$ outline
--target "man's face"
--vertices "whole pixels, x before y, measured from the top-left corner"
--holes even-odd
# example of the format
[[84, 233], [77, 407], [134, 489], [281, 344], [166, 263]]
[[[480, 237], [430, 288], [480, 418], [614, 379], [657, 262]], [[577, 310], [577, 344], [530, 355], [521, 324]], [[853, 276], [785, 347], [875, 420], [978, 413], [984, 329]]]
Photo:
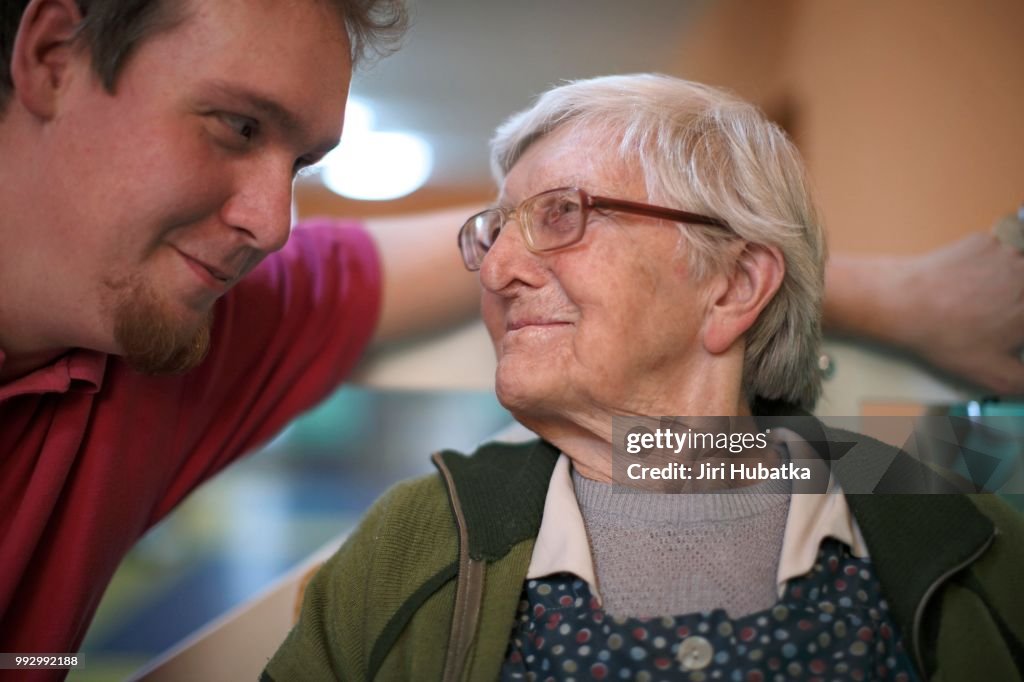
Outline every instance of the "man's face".
[[122, 354], [143, 370], [162, 371], [186, 369], [201, 359], [214, 302], [269, 253], [282, 247], [289, 234], [292, 180], [297, 169], [314, 162], [338, 141], [351, 70], [344, 26], [334, 9], [319, 1], [205, 0], [187, 3], [183, 22], [144, 41], [132, 54], [118, 78], [114, 94], [105, 91], [91, 70], [85, 49], [74, 62], [49, 134], [54, 151], [46, 162], [54, 199], [39, 230], [50, 275], [65, 298], [66, 326], [80, 336], [74, 344]]
[[[496, 388], [500, 400], [519, 418], [539, 418], [611, 410], [620, 413], [661, 414], [648, 411], [666, 403], [664, 391], [683, 385], [699, 372], [699, 332], [707, 302], [705, 291], [689, 275], [685, 257], [679, 251], [680, 236], [675, 223], [617, 213], [591, 212], [582, 242], [560, 250], [537, 254], [527, 250], [518, 223], [510, 220], [484, 259], [481, 269], [483, 319], [495, 344], [498, 361]], [[531, 146], [506, 176], [500, 204], [511, 207], [542, 191], [574, 185], [594, 195], [648, 202], [641, 171], [618, 160], [609, 141], [591, 132], [562, 128]]]

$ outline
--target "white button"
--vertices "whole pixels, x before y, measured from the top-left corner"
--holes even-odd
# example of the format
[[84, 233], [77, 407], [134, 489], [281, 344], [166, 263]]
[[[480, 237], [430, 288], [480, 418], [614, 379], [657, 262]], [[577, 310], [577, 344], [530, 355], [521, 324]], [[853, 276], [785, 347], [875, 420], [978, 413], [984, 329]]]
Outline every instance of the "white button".
[[711, 661], [713, 656], [713, 648], [709, 641], [705, 638], [700, 636], [692, 636], [684, 639], [681, 643], [677, 653], [677, 657], [683, 670], [698, 670], [707, 667]]

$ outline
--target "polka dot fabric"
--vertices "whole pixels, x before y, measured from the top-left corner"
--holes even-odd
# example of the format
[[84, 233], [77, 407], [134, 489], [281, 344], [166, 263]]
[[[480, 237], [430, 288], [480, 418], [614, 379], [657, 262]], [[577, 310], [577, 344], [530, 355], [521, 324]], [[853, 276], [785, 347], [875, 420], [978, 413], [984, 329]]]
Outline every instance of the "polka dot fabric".
[[754, 682], [805, 680], [893, 680], [904, 682], [918, 679], [892, 620], [869, 560], [854, 558], [840, 542], [824, 541], [816, 563], [810, 574], [790, 581], [777, 605], [768, 610], [733, 619], [723, 610], [657, 618], [628, 618], [607, 616], [593, 597], [586, 582], [566, 573], [526, 583], [502, 671], [501, 680], [628, 680], [645, 681], [672, 680]]

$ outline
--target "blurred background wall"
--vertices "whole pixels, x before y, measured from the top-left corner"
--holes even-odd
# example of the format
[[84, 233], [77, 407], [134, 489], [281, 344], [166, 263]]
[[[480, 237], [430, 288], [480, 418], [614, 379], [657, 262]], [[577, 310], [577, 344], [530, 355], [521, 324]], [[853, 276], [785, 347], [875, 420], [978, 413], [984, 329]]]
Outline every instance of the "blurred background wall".
[[854, 252], [914, 252], [934, 247], [975, 230], [984, 229], [1024, 198], [1024, 46], [1018, 28], [1024, 24], [1024, 4], [1016, 0], [955, 1], [899, 0], [892, 2], [816, 2], [809, 0], [750, 2], [728, 0], [711, 5], [690, 32], [679, 57], [680, 75], [725, 85], [758, 103], [789, 129], [808, 161], [833, 249]]

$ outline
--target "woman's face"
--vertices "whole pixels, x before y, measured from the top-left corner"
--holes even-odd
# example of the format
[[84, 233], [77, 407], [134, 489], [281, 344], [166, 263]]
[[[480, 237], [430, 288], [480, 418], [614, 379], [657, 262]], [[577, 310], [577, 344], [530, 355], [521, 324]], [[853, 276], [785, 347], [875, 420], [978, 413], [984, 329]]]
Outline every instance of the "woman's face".
[[[690, 383], [701, 372], [700, 334], [708, 304], [706, 290], [690, 278], [676, 223], [620, 213], [591, 212], [582, 242], [553, 252], [533, 253], [527, 249], [518, 222], [510, 221], [485, 257], [480, 271], [483, 316], [497, 353], [496, 391], [501, 402], [518, 417], [602, 411], [655, 415], [673, 391]], [[592, 132], [561, 128], [532, 145], [507, 175], [499, 204], [510, 208], [539, 193], [559, 187], [578, 187], [592, 194], [643, 202], [649, 201], [641, 172], [615, 157], [614, 143]]]

